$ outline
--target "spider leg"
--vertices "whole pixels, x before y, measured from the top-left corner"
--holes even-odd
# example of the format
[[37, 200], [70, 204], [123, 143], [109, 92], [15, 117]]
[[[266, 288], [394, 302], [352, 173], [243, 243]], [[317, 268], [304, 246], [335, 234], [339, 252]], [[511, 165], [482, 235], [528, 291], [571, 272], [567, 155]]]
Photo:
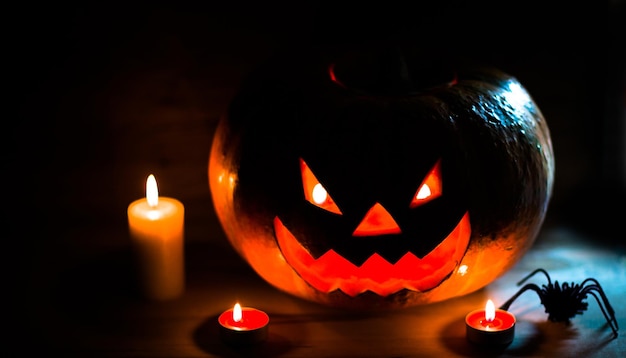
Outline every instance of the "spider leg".
[[540, 272], [542, 272], [546, 277], [548, 281], [548, 286], [551, 285], [551, 281], [550, 277], [545, 269], [541, 268], [538, 268], [533, 271], [524, 278], [517, 283], [518, 286], [522, 284], [527, 280], [537, 273]]
[[523, 293], [528, 290], [532, 290], [536, 292], [541, 300], [543, 301], [543, 295], [542, 291], [538, 285], [534, 284], [527, 284], [524, 286], [515, 294], [508, 300], [503, 304], [499, 308], [503, 310], [508, 310], [510, 306], [513, 302], [516, 299]]
[[[605, 296], [599, 287], [594, 285], [588, 286], [582, 290], [582, 293], [587, 294], [591, 294], [596, 300], [606, 320], [613, 332], [614, 339], [618, 336], [618, 324], [616, 318], [611, 311], [608, 315], [603, 305], [607, 307], [607, 311], [610, 306], [607, 301]], [[602, 300], [596, 295], [596, 291], [600, 293]]]
[[[591, 287], [595, 289], [601, 296], [604, 304], [610, 316], [615, 317], [615, 313], [614, 310], [610, 304], [601, 286], [597, 280], [593, 278], [588, 278], [582, 282], [581, 286], [582, 286], [586, 285], [584, 284], [590, 281], [594, 283], [595, 285], [596, 286], [592, 285], [588, 286]], [[617, 321], [616, 323], [615, 321], [616, 325], [617, 327]]]

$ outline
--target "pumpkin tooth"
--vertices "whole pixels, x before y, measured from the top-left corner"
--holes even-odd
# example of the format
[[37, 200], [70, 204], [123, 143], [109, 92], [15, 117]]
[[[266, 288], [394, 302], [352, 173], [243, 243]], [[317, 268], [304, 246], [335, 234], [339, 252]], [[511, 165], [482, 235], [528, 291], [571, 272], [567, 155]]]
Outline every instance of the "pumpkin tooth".
[[468, 246], [471, 232], [468, 212], [466, 213], [446, 239], [426, 256], [420, 259], [412, 253], [407, 252], [395, 263], [390, 262], [380, 255], [376, 253], [372, 255], [360, 265], [356, 265], [331, 249], [316, 259], [309, 253], [283, 224], [277, 216], [274, 221], [275, 232], [278, 245], [285, 259], [294, 270], [310, 285], [319, 291], [328, 293], [339, 289], [346, 294], [353, 297], [367, 291], [371, 291], [384, 297], [406, 288], [415, 291], [427, 291], [439, 285], [454, 269], [464, 254]]

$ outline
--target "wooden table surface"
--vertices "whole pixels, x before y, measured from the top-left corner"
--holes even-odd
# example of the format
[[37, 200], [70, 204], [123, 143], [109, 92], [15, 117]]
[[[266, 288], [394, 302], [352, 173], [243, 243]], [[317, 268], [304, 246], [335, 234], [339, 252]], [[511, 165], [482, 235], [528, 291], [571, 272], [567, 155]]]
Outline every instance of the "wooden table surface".
[[[381, 313], [358, 313], [339, 310], [304, 301], [281, 292], [263, 281], [228, 246], [203, 243], [188, 244], [186, 248], [186, 289], [182, 297], [166, 302], [147, 301], [139, 294], [133, 274], [133, 260], [127, 248], [112, 248], [96, 253], [77, 252], [70, 254], [66, 247], [48, 248], [38, 261], [39, 266], [34, 275], [26, 313], [29, 345], [19, 350], [25, 354], [57, 353], [65, 357], [233, 357], [241, 356], [286, 357], [477, 357], [486, 356], [521, 357], [618, 357], [626, 351], [626, 248], [599, 245], [567, 228], [545, 229], [531, 251], [511, 270], [485, 288], [466, 296], [428, 305]], [[535, 268], [547, 269], [553, 281], [581, 283], [586, 277], [594, 277], [599, 281], [613, 307], [620, 327], [619, 335], [615, 340], [596, 300], [588, 296], [589, 309], [567, 324], [548, 321], [538, 296], [528, 290], [514, 302], [509, 310], [517, 316], [514, 342], [503, 350], [483, 350], [466, 341], [464, 317], [469, 311], [483, 307], [489, 297], [498, 305], [518, 291], [516, 283]], [[218, 334], [217, 316], [236, 302], [262, 309], [270, 315], [269, 339], [263, 344], [249, 349], [236, 349], [224, 344]], [[85, 240], [94, 232], [80, 230], [70, 234]], [[543, 275], [536, 275], [529, 281], [540, 285], [548, 283]], [[99, 235], [114, 235], [105, 231]]]
[[[371, 36], [381, 23], [363, 18], [327, 11], [327, 22], [313, 22], [319, 1], [208, 2], [193, 6], [164, 1], [149, 5], [44, 4], [12, 13], [28, 31], [11, 37], [11, 71], [20, 78], [10, 89], [20, 97], [12, 103], [19, 112], [6, 120], [15, 126], [7, 136], [9, 165], [3, 172], [10, 182], [2, 187], [12, 200], [3, 242], [11, 243], [3, 253], [8, 317], [0, 351], [4, 357], [215, 357], [259, 356], [264, 357], [622, 357], [626, 351], [626, 254], [622, 224], [624, 212], [623, 160], [621, 129], [624, 93], [612, 71], [623, 71], [623, 62], [616, 55], [622, 40], [604, 27], [581, 27], [580, 23], [596, 23], [594, 11], [582, 7], [566, 17], [546, 9], [520, 8], [518, 22], [542, 29], [541, 33], [507, 25], [512, 13], [499, 15], [507, 20], [506, 31], [490, 30], [492, 13], [459, 11], [460, 33], [481, 29], [462, 50], [517, 76], [535, 97], [550, 124], [556, 156], [555, 191], [546, 222], [534, 247], [513, 269], [483, 289], [469, 295], [434, 304], [385, 313], [357, 314], [325, 307], [290, 296], [266, 284], [236, 254], [226, 240], [213, 210], [207, 179], [208, 154], [215, 127], [243, 77], [279, 46], [302, 40], [314, 24], [323, 29], [321, 38], [343, 35], [343, 40], [360, 33], [348, 19], [377, 28], [365, 28]], [[137, 292], [126, 219], [127, 204], [145, 195], [145, 179], [150, 172], [156, 175], [161, 195], [174, 197], [185, 203], [186, 287], [183, 297], [169, 302], [145, 302]], [[518, 318], [514, 342], [503, 351], [482, 351], [470, 345], [465, 338], [464, 315], [483, 306], [489, 297], [499, 305], [518, 290], [517, 281], [539, 266], [547, 270], [554, 280], [580, 282], [589, 276], [599, 280], [615, 310], [621, 330], [615, 340], [594, 298], [588, 299], [590, 309], [567, 325], [549, 322], [537, 295], [525, 292], [510, 309]], [[237, 301], [267, 311], [271, 318], [269, 341], [253, 350], [235, 350], [221, 343], [215, 317]], [[607, 41], [577, 41], [584, 30], [586, 37]], [[482, 37], [487, 46], [475, 47], [476, 36]], [[538, 274], [531, 281], [542, 285], [546, 280]], [[419, 22], [402, 29], [420, 31]], [[447, 12], [439, 17], [451, 26]], [[338, 32], [337, 23], [345, 25], [343, 33]], [[566, 23], [553, 23], [555, 16]]]

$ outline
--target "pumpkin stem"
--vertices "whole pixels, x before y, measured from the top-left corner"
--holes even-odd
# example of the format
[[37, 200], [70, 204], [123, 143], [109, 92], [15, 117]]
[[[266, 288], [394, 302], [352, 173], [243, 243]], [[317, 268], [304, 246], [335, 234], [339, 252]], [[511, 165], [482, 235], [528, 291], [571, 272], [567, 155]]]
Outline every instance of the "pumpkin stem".
[[373, 95], [388, 95], [393, 96], [414, 94], [431, 88], [449, 84], [453, 82], [455, 75], [445, 58], [433, 59], [428, 53], [413, 54], [397, 45], [391, 44], [374, 45], [349, 52], [338, 59], [333, 65], [333, 80], [341, 84], [345, 87], [360, 94]]

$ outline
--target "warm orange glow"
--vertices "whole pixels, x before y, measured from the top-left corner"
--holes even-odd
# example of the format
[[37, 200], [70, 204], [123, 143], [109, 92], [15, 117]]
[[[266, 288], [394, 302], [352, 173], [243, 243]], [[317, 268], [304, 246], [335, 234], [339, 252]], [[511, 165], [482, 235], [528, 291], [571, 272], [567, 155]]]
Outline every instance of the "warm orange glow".
[[233, 312], [233, 321], [236, 322], [240, 322], [242, 319], [242, 311], [241, 307], [239, 303], [237, 303], [234, 305]]
[[179, 200], [168, 197], [159, 198], [157, 185], [154, 175], [150, 174], [146, 182], [146, 196], [131, 203], [127, 209], [128, 225], [134, 253], [136, 257], [139, 276], [138, 282], [147, 298], [159, 300], [165, 300], [177, 297], [184, 291], [185, 285], [184, 254], [184, 223], [185, 209], [183, 204]]
[[463, 276], [467, 273], [468, 269], [468, 266], [464, 264], [462, 265], [460, 265], [457, 271], [458, 274], [462, 276]]
[[341, 211], [329, 194], [313, 173], [304, 160], [300, 159], [300, 166], [302, 178], [305, 199], [314, 205], [330, 212], [337, 214], [342, 215]]
[[442, 187], [441, 176], [440, 161], [437, 162], [427, 175], [417, 190], [410, 204], [410, 207], [413, 208], [424, 204], [442, 195]]
[[421, 292], [429, 290], [439, 285], [452, 272], [462, 259], [468, 246], [471, 233], [469, 214], [466, 213], [451, 233], [434, 249], [421, 259], [409, 252], [394, 264], [387, 261], [378, 254], [374, 254], [360, 266], [355, 265], [331, 249], [315, 260], [284, 225], [278, 217], [273, 221], [280, 249], [287, 263], [309, 284], [319, 291], [328, 293], [339, 289], [348, 295], [353, 297], [366, 291], [371, 291], [381, 296], [386, 296], [405, 289]]
[[401, 230], [389, 212], [380, 204], [376, 203], [367, 213], [353, 233], [353, 236], [370, 236], [388, 234], [400, 234]]
[[495, 306], [492, 300], [490, 299], [488, 299], [488, 300], [485, 307], [485, 319], [489, 322], [493, 321], [495, 318]]
[[[232, 189], [234, 188], [235, 182], [235, 175], [231, 174], [229, 175], [228, 176], [228, 184], [227, 182], [228, 187]], [[218, 183], [222, 184], [226, 184], [224, 181], [227, 174], [226, 173], [222, 173], [218, 175], [217, 178]]]
[[146, 184], [146, 196], [148, 204], [150, 207], [154, 207], [158, 206], [158, 189], [157, 185], [156, 180], [153, 174], [150, 174], [147, 179]]

